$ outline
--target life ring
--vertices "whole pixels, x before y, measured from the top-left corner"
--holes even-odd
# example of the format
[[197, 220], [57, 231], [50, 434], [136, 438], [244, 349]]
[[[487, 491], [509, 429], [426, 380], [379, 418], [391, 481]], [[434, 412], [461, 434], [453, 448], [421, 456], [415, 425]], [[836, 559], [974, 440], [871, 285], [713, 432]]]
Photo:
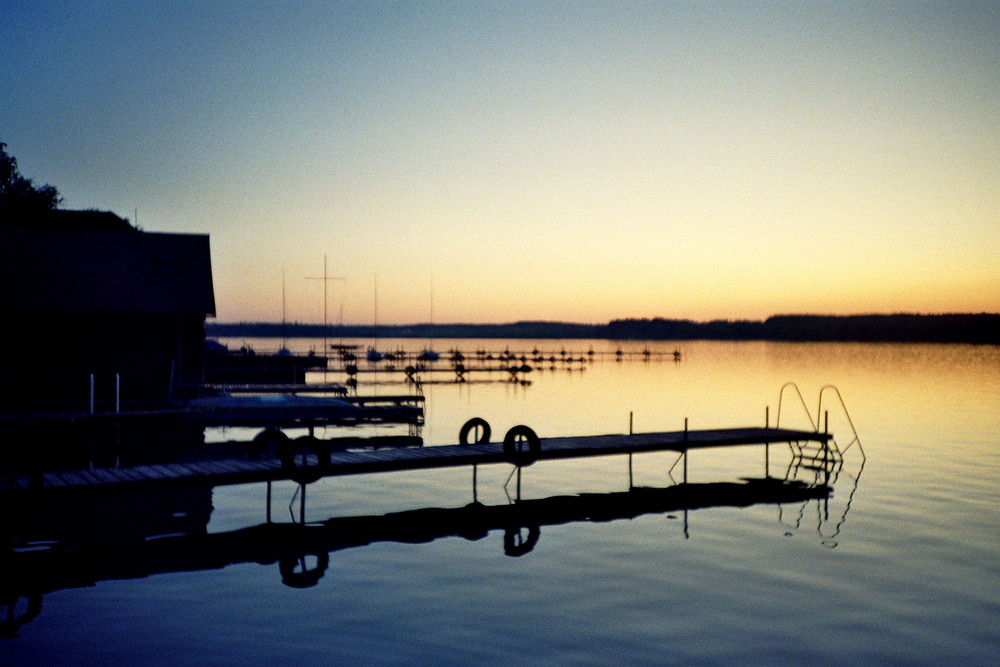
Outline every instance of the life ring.
[[[281, 450], [280, 456], [283, 468], [289, 473], [292, 480], [302, 484], [309, 484], [316, 481], [322, 477], [329, 467], [330, 460], [328, 448], [314, 436], [306, 435], [297, 438], [293, 441], [285, 443]], [[317, 461], [315, 466], [309, 464], [309, 455], [310, 451], [316, 456]]]
[[287, 435], [278, 429], [269, 426], [254, 437], [250, 450], [250, 455], [252, 459], [260, 458], [261, 455], [272, 456], [281, 451], [282, 448], [286, 446], [289, 440]]
[[474, 417], [465, 422], [461, 428], [459, 434], [459, 440], [460, 444], [465, 445], [469, 444], [469, 434], [475, 431], [479, 433], [478, 437], [473, 440], [474, 444], [488, 443], [491, 435], [491, 426], [483, 419], [478, 417]]
[[508, 462], [520, 467], [531, 465], [538, 457], [540, 450], [540, 442], [536, 433], [530, 427], [523, 425], [513, 426], [506, 434], [503, 443], [503, 450]]

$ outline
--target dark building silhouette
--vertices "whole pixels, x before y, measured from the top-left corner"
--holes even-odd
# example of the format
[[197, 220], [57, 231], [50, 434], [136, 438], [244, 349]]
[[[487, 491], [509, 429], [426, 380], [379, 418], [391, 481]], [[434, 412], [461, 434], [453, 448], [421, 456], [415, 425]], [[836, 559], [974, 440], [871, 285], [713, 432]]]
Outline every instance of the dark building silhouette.
[[216, 313], [208, 235], [149, 233], [138, 231], [113, 214], [93, 211], [47, 211], [28, 218], [1, 221], [0, 232], [0, 411], [15, 409], [86, 409], [89, 403], [91, 373], [94, 377], [97, 403], [107, 408], [115, 397], [115, 374], [120, 374], [122, 405], [159, 403], [182, 396], [184, 391], [202, 381], [205, 318]]

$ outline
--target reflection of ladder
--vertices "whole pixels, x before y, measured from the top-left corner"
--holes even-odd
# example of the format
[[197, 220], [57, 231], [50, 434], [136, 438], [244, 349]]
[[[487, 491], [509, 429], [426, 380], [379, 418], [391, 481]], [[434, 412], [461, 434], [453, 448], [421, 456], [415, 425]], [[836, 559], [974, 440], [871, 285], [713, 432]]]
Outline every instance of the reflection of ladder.
[[820, 473], [835, 475], [843, 465], [843, 456], [835, 440], [831, 439], [828, 443], [824, 443], [809, 441], [804, 442], [798, 441], [790, 443], [794, 467], [796, 473], [801, 469], [813, 471]]

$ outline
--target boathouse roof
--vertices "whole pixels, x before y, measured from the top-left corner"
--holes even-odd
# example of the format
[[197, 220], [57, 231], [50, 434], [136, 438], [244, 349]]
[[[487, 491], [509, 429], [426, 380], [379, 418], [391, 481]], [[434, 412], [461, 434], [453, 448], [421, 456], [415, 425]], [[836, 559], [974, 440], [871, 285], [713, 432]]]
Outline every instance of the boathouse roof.
[[52, 312], [215, 315], [215, 306], [208, 235], [141, 232], [128, 225], [109, 224], [109, 213], [66, 211], [67, 215], [56, 215], [54, 224], [0, 226], [0, 312], [48, 313]]

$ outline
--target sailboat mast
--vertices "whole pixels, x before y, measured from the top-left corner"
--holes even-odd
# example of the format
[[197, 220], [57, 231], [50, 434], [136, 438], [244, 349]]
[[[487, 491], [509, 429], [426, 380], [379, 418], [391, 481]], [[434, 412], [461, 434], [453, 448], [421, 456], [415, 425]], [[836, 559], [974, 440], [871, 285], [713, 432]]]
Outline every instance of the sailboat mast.
[[331, 278], [328, 274], [328, 256], [324, 253], [323, 257], [324, 261], [324, 269], [322, 277], [308, 277], [309, 280], [323, 280], [323, 301], [324, 305], [323, 310], [324, 314], [323, 327], [324, 336], [323, 349], [324, 358], [329, 353], [328, 342], [328, 285], [330, 281], [341, 280], [346, 280], [346, 277], [336, 276]]
[[[324, 328], [323, 326], [324, 335], [323, 356], [326, 357], [329, 353], [329, 349], [327, 339], [327, 305], [328, 301], [327, 296], [328, 281], [327, 272], [327, 254], [324, 253], [324, 272], [323, 276], [324, 294]], [[324, 363], [324, 369], [326, 366]]]

